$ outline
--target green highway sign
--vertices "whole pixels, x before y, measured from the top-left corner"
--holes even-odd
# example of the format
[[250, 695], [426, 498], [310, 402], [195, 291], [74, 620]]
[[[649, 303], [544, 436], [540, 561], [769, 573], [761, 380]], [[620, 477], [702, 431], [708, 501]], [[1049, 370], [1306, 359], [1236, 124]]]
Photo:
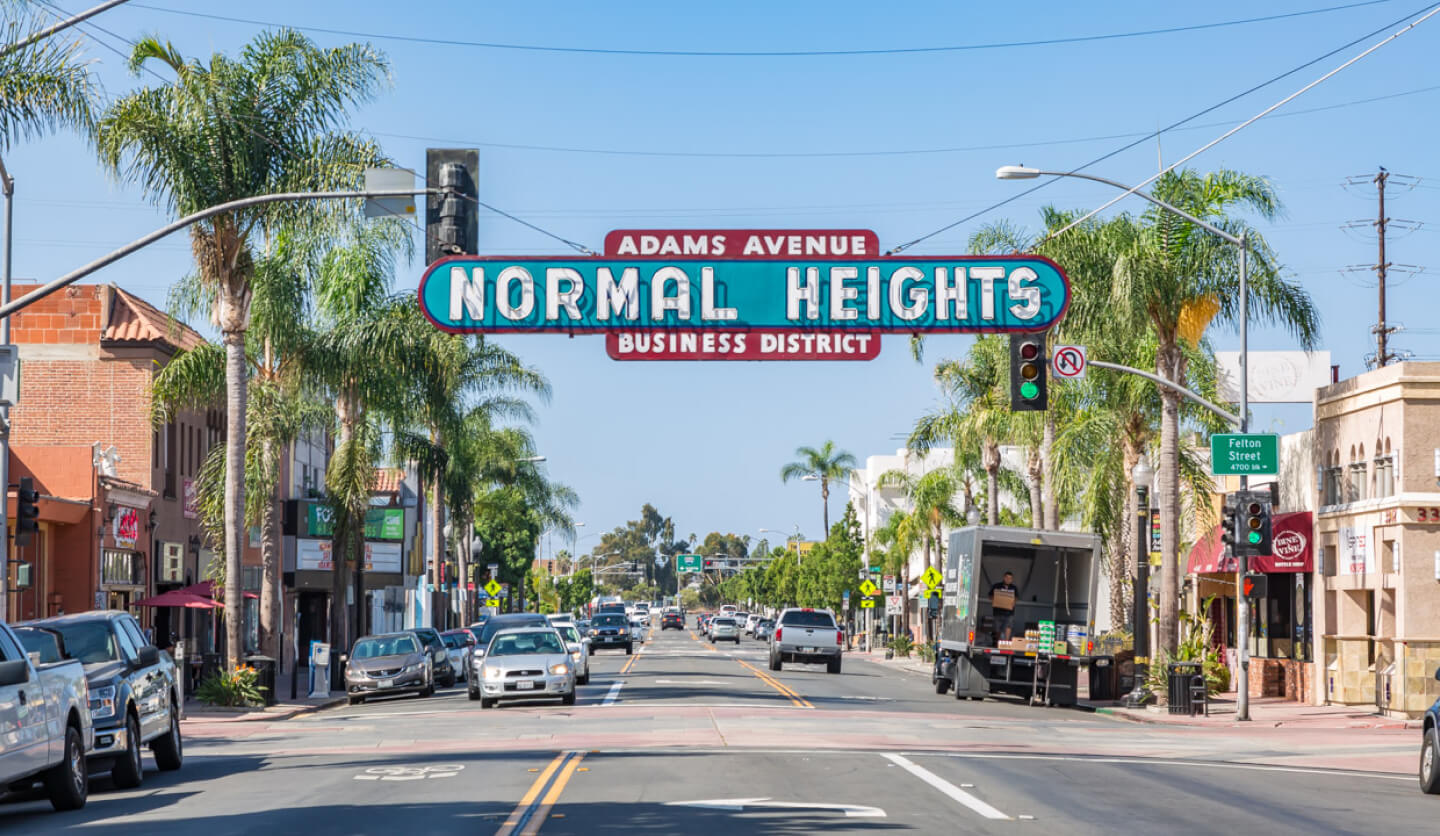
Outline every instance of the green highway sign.
[[1278, 475], [1279, 466], [1278, 436], [1274, 434], [1216, 434], [1211, 436], [1212, 473], [1216, 475]]
[[701, 555], [697, 554], [682, 554], [677, 556], [677, 572], [701, 572], [703, 565], [703, 559]]

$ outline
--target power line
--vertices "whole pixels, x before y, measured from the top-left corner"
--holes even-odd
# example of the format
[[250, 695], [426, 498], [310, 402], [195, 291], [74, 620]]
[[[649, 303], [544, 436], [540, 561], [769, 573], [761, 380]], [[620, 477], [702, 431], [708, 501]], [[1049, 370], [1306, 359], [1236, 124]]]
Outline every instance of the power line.
[[[1420, 14], [1430, 11], [1440, 4], [1428, 5], [1397, 20], [1370, 31], [1342, 45], [1271, 78], [1122, 146], [1072, 169], [1068, 173], [1080, 172], [1172, 130], [1284, 79], [1375, 36]], [[899, 252], [1051, 185], [1062, 178], [1058, 176], [1040, 182], [1007, 198], [931, 232], [889, 250], [887, 255]]]
[[566, 47], [479, 41], [402, 35], [291, 24], [161, 7], [136, 3], [133, 7], [164, 13], [258, 26], [281, 27], [341, 36], [424, 44], [514, 51], [625, 56], [704, 57], [744, 58], [759, 57], [825, 57], [944, 53], [1058, 45], [1134, 38], [1240, 26], [1329, 13], [1388, 3], [1393, 0], [1367, 0], [1348, 4], [1249, 18], [1125, 32], [1031, 40], [922, 47], [817, 50], [749, 51], [652, 50], [585, 47]]

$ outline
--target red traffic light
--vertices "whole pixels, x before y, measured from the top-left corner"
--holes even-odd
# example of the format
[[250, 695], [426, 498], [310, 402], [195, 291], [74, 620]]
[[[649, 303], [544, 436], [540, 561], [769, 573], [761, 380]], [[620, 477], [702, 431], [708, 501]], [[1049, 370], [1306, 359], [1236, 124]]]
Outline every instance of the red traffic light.
[[1019, 352], [1021, 359], [1029, 361], [1034, 360], [1038, 357], [1039, 351], [1039, 347], [1037, 343], [1033, 342], [1023, 342], [1019, 348]]

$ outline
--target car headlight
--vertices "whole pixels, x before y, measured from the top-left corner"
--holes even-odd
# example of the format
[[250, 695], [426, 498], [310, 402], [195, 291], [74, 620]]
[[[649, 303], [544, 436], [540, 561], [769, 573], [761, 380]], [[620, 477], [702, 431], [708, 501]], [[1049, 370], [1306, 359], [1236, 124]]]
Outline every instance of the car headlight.
[[563, 675], [569, 672], [571, 667], [566, 663], [558, 663], [550, 667], [549, 670], [552, 675]]
[[622, 628], [619, 630], [619, 634], [623, 636], [628, 635], [629, 630], [627, 629], [629, 628]]
[[102, 718], [114, 716], [115, 708], [116, 686], [105, 686], [90, 692], [89, 708], [92, 718]]
[[493, 668], [485, 667], [483, 671], [485, 679], [491, 681], [497, 681], [503, 678], [503, 671], [498, 668]]
[[418, 662], [404, 667], [403, 672], [408, 673], [418, 672], [424, 668], [424, 662]]

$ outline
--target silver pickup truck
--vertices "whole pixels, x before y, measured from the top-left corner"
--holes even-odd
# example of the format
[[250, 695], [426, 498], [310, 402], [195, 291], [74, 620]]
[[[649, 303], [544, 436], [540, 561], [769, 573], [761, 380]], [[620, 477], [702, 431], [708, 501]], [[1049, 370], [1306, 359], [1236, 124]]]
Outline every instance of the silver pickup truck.
[[769, 665], [771, 670], [780, 671], [784, 662], [825, 663], [829, 673], [841, 673], [844, 637], [832, 613], [828, 609], [790, 608], [782, 611], [777, 619], [770, 640]]
[[[0, 623], [0, 790], [24, 790], [41, 781], [55, 810], [70, 810], [84, 807], [88, 796], [87, 751], [91, 748], [93, 733], [88, 705], [88, 693], [85, 670], [79, 661], [64, 658], [59, 638], [38, 632], [25, 646], [9, 626]], [[53, 653], [44, 651], [45, 646], [54, 647]]]

